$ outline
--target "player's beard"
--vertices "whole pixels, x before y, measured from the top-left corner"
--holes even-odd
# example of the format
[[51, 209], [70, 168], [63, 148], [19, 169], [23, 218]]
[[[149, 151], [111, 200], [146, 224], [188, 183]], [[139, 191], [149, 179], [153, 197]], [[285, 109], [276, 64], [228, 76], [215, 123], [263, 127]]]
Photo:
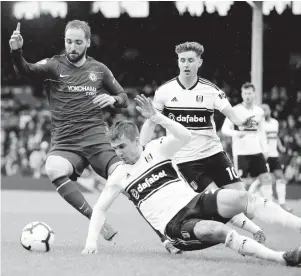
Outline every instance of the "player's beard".
[[86, 55], [87, 47], [86, 47], [81, 54], [76, 55], [76, 57], [75, 58], [71, 58], [71, 54], [74, 53], [76, 52], [74, 52], [68, 53], [67, 56], [68, 60], [73, 63], [75, 63], [79, 61]]

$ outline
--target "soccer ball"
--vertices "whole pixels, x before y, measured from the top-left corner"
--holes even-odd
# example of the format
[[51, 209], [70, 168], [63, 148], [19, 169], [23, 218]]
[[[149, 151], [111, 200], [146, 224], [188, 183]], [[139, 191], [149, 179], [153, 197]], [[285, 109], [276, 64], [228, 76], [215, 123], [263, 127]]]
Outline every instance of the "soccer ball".
[[22, 245], [26, 250], [38, 252], [47, 252], [51, 249], [50, 248], [54, 241], [54, 233], [50, 227], [45, 223], [44, 222], [36, 221], [37, 222], [32, 222], [28, 224], [23, 228], [20, 240]]

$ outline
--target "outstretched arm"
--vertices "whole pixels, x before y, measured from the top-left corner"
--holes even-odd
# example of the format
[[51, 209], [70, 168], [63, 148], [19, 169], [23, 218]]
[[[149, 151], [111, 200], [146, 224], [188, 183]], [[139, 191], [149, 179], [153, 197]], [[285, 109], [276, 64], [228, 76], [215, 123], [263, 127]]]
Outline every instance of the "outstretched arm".
[[156, 125], [157, 124], [152, 121], [153, 120], [147, 119], [144, 123], [141, 129], [140, 134], [140, 143], [143, 147], [144, 146], [149, 142], [150, 142], [154, 133]]
[[16, 73], [21, 75], [22, 76], [27, 77], [31, 77], [46, 78], [48, 74], [50, 71], [49, 60], [45, 59], [35, 64], [29, 63], [23, 58], [22, 53], [23, 39], [20, 32], [20, 23], [18, 23], [16, 29], [13, 33], [9, 42], [9, 43], [11, 50], [11, 55], [14, 68]]
[[98, 200], [95, 206], [94, 205], [92, 216], [89, 225], [88, 235], [86, 241], [85, 247], [81, 254], [97, 254], [98, 252], [97, 247], [97, 243], [98, 237], [103, 226], [106, 220], [106, 214], [107, 210], [122, 190], [118, 186], [113, 184], [109, 178], [107, 183]]
[[237, 132], [239, 131], [234, 130], [234, 124], [227, 118], [226, 118], [223, 125], [221, 129], [221, 131], [224, 135], [232, 137], [236, 135], [236, 131]]
[[153, 105], [151, 100], [143, 95], [141, 96], [137, 96], [135, 99], [138, 105], [136, 108], [143, 116], [150, 119], [154, 124], [159, 124], [171, 133], [170, 137], [161, 138], [160, 145], [162, 149], [166, 156], [171, 158], [177, 151], [190, 141], [192, 136], [190, 131], [179, 123], [176, 122], [157, 112]]
[[[149, 119], [147, 119], [144, 123], [141, 129], [140, 134], [140, 143], [143, 147], [144, 146], [149, 142], [151, 141], [155, 130], [156, 124]], [[162, 90], [161, 92], [159, 88], [155, 93], [154, 97], [153, 104], [157, 111], [162, 112], [164, 108], [164, 104], [162, 100]]]
[[254, 116], [249, 117], [243, 116], [237, 113], [231, 105], [227, 105], [221, 112], [234, 124], [238, 126], [242, 126], [251, 127], [257, 122], [253, 121]]

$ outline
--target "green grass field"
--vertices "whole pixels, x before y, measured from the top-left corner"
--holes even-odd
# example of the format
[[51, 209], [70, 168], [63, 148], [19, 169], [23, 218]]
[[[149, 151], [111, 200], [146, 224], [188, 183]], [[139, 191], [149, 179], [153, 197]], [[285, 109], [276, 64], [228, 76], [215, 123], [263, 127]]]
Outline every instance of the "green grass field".
[[[57, 276], [61, 275], [65, 276], [122, 275], [160, 275], [184, 276], [189, 275], [220, 276], [253, 276], [257, 275], [272, 276], [301, 276], [301, 268], [291, 268], [248, 257], [242, 257], [221, 245], [198, 252], [189, 252], [173, 256], [167, 253], [156, 236], [127, 199], [121, 195], [110, 210], [108, 220], [119, 232], [114, 241], [115, 244], [100, 239], [100, 255], [82, 256], [81, 251], [85, 242], [88, 224], [88, 220], [75, 211], [54, 192], [44, 192], [5, 190], [2, 193], [2, 235], [1, 239], [2, 255], [1, 275], [6, 276]], [[22, 228], [28, 223], [37, 220], [42, 221], [50, 225], [55, 233], [55, 241], [51, 251], [47, 253], [35, 253], [27, 251], [21, 246], [19, 240]], [[295, 247], [301, 243], [301, 236], [291, 230], [259, 223], [265, 229], [268, 239], [267, 243], [269, 247], [284, 250]], [[288, 201], [297, 215], [301, 216], [301, 200]], [[98, 195], [86, 194], [87, 198], [91, 204], [95, 203]]]

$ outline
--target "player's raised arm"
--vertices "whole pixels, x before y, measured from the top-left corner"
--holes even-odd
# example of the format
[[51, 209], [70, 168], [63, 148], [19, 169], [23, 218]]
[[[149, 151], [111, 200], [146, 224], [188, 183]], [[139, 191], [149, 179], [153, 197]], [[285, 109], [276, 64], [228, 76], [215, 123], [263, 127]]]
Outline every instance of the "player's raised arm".
[[124, 90], [115, 78], [113, 74], [108, 68], [107, 66], [103, 65], [102, 64], [102, 69], [104, 73], [104, 88], [107, 89], [110, 94], [111, 95], [103, 94], [102, 94], [96, 97], [93, 101], [93, 103], [98, 105], [100, 108], [104, 108], [111, 105], [114, 105], [115, 107], [124, 108], [128, 106], [128, 97]]
[[161, 144], [162, 150], [166, 156], [171, 157], [182, 147], [190, 141], [192, 136], [190, 131], [179, 123], [176, 122], [157, 112], [150, 99], [142, 95], [135, 98], [136, 103], [138, 104], [137, 109], [143, 116], [150, 119], [153, 123], [158, 124], [167, 129], [172, 135], [169, 137], [164, 139]]
[[116, 185], [114, 185], [115, 179], [116, 177], [113, 175], [111, 175], [107, 182], [105, 187], [100, 196], [95, 206], [94, 205], [92, 216], [89, 225], [88, 235], [86, 239], [85, 249], [81, 253], [85, 255], [88, 254], [97, 254], [98, 252], [97, 245], [97, 241], [101, 230], [106, 220], [106, 214], [107, 210], [122, 190]]
[[49, 60], [45, 59], [35, 64], [29, 63], [23, 58], [22, 53], [23, 39], [21, 35], [20, 28], [20, 23], [18, 23], [16, 29], [13, 33], [10, 40], [9, 39], [9, 43], [11, 50], [12, 61], [15, 69], [16, 73], [26, 77], [33, 77], [46, 78], [50, 70], [49, 64]]
[[[152, 136], [153, 136], [155, 130], [156, 124], [149, 119], [147, 119], [144, 123], [141, 129], [140, 134], [140, 143], [143, 147], [145, 145], [152, 140]], [[164, 104], [160, 98], [159, 94], [160, 94], [159, 90], [158, 89], [155, 93], [155, 94], [153, 102], [154, 107], [160, 112], [162, 112], [164, 108]]]

